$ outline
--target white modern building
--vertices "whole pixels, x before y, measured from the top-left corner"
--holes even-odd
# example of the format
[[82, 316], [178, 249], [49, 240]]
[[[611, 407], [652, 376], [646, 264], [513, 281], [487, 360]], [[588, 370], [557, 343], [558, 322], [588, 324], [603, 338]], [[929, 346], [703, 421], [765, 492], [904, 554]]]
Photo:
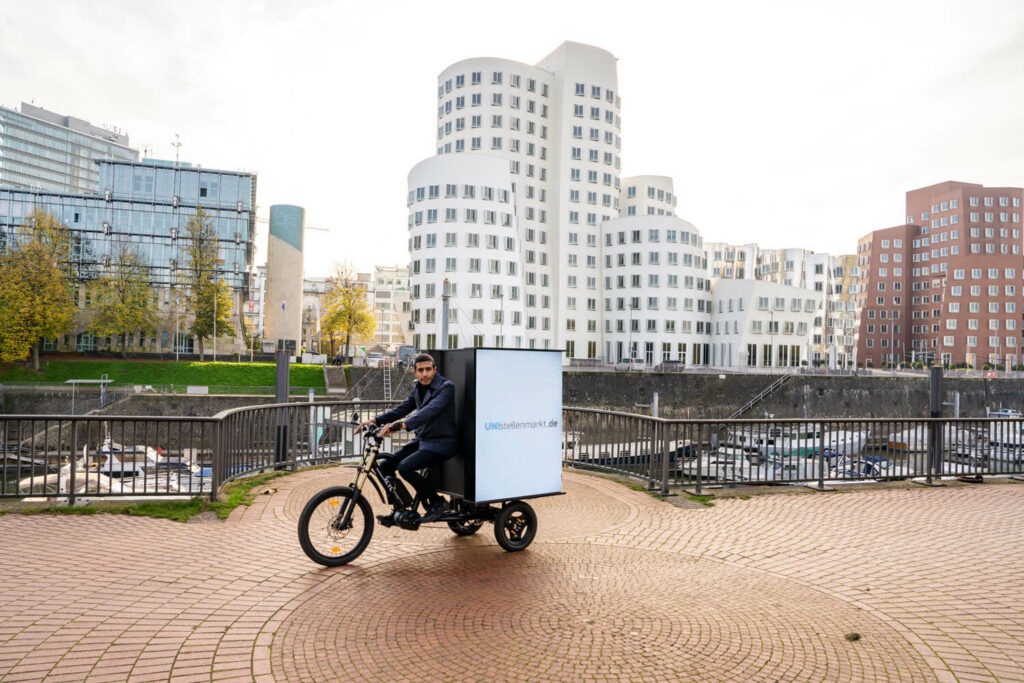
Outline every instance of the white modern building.
[[603, 224], [604, 264], [604, 358], [609, 361], [638, 358], [650, 366], [673, 360], [685, 365], [704, 365], [708, 359], [708, 345], [711, 341], [712, 288], [700, 235], [693, 225], [672, 215], [645, 215], [610, 220]]
[[[615, 57], [605, 50], [568, 41], [536, 65], [491, 58], [464, 60], [445, 69], [438, 78], [437, 156], [418, 164], [409, 175], [409, 196], [413, 345], [428, 348], [439, 345], [440, 326], [435, 313], [445, 277], [453, 285], [449, 343], [568, 349], [571, 357], [598, 359], [602, 340], [599, 239], [601, 222], [619, 217], [621, 122]], [[571, 301], [591, 300], [575, 310], [575, 329], [565, 329]]]
[[839, 368], [850, 367], [854, 359], [856, 318], [855, 296], [858, 273], [855, 255], [829, 255], [800, 248], [766, 249], [754, 243], [738, 245], [721, 242], [708, 243], [707, 248], [712, 278], [757, 280], [798, 287], [814, 292], [821, 302], [821, 309], [813, 321], [810, 332], [811, 348], [810, 355], [804, 359], [810, 364]]
[[711, 277], [716, 278], [720, 277], [732, 279], [755, 279], [757, 259], [760, 249], [756, 243], [751, 243], [740, 245], [735, 245], [722, 242], [706, 242]]
[[[542, 330], [536, 324], [541, 310], [546, 312], [542, 329], [548, 332], [547, 346], [551, 346], [551, 298], [550, 273], [544, 272], [543, 286], [536, 284], [537, 266], [542, 262], [546, 271], [551, 269], [547, 251], [540, 251], [544, 258], [539, 261], [535, 247], [521, 252], [513, 183], [508, 161], [500, 157], [480, 154], [460, 156], [439, 155], [419, 163], [410, 174], [410, 274], [412, 309], [413, 344], [419, 348], [439, 348], [442, 325], [438, 318], [446, 280], [451, 291], [447, 348], [472, 345], [524, 347], [528, 337], [535, 346]], [[520, 264], [531, 266], [532, 292], [524, 296], [524, 274]], [[534, 311], [532, 320], [524, 320], [524, 300], [529, 295]], [[531, 235], [536, 241], [536, 228]]]
[[623, 216], [628, 216], [675, 215], [675, 209], [677, 205], [677, 198], [674, 193], [674, 184], [671, 178], [666, 176], [643, 175], [622, 179], [622, 187], [621, 212]]
[[714, 332], [708, 363], [713, 366], [736, 370], [775, 367], [800, 367], [809, 354], [809, 331], [815, 316], [819, 313], [820, 300], [806, 289], [756, 280], [715, 279], [714, 288], [715, 293], [713, 318]]
[[396, 351], [398, 346], [405, 345], [411, 319], [411, 306], [409, 284], [409, 266], [375, 266], [373, 276], [373, 281], [368, 294], [372, 299], [370, 303], [376, 324], [373, 340], [380, 346], [390, 351]]

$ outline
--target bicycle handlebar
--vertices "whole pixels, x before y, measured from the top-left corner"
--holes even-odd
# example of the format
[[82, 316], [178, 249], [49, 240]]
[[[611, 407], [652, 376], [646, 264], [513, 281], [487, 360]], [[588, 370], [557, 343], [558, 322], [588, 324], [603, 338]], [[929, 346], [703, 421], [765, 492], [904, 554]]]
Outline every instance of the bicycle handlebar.
[[368, 437], [375, 439], [379, 443], [383, 441], [383, 437], [379, 433], [383, 426], [371, 423], [361, 427], [357, 427], [354, 433], [357, 434], [363, 433]]

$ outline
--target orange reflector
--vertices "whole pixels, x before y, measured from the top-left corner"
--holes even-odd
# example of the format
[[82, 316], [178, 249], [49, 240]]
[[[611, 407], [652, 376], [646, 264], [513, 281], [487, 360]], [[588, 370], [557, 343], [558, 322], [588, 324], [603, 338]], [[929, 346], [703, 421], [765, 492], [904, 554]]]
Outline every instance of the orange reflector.
[[338, 547], [333, 547], [332, 550], [332, 552], [340, 552], [340, 548]]
[[338, 501], [330, 501], [329, 504], [330, 506], [334, 506], [338, 505]]

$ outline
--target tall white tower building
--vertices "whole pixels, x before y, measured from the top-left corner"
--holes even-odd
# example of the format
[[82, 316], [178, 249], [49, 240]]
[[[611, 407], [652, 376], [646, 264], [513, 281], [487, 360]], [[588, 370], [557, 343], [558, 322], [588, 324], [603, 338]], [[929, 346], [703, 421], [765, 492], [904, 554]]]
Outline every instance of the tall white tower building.
[[458, 345], [511, 346], [566, 349], [570, 357], [599, 358], [602, 337], [600, 224], [619, 216], [621, 124], [615, 57], [603, 49], [566, 42], [535, 66], [502, 59], [484, 58], [461, 61], [445, 69], [438, 78], [437, 157], [418, 164], [409, 175], [410, 234], [413, 344], [419, 347], [441, 346], [435, 310], [445, 276], [454, 286], [449, 334], [458, 337]]

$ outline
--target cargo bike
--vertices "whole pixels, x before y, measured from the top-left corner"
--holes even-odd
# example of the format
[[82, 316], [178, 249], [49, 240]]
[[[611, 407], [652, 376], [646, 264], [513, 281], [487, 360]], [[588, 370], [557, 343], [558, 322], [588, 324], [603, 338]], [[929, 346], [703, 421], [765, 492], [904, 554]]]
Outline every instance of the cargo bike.
[[[460, 440], [459, 454], [431, 472], [440, 493], [448, 495], [445, 513], [436, 522], [446, 524], [455, 535], [468, 536], [477, 533], [485, 523], [492, 523], [497, 544], [509, 553], [524, 550], [533, 542], [537, 529], [537, 516], [531, 505], [522, 499], [561, 494], [561, 361], [559, 352], [485, 349], [434, 352], [441, 372], [455, 383]], [[372, 539], [375, 524], [415, 531], [421, 527], [419, 496], [413, 497], [400, 479], [383, 475], [379, 463], [391, 454], [381, 451], [383, 426], [368, 424], [362, 429], [363, 447], [360, 463], [341, 466], [356, 470], [350, 484], [328, 487], [315, 494], [306, 504], [298, 520], [298, 536], [302, 549], [310, 559], [324, 566], [342, 566], [358, 558]], [[376, 518], [368, 497], [370, 487], [390, 510]], [[507, 419], [511, 415], [543, 416], [539, 419]]]

